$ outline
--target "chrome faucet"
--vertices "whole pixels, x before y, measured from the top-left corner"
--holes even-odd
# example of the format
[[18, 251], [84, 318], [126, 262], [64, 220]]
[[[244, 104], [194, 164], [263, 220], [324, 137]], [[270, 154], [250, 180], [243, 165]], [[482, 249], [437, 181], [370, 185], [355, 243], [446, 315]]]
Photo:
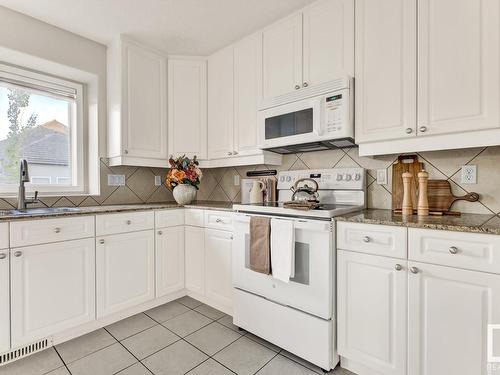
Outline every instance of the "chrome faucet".
[[28, 163], [26, 159], [22, 159], [20, 162], [20, 179], [19, 183], [18, 202], [18, 210], [25, 210], [28, 204], [34, 204], [38, 203], [38, 191], [35, 191], [35, 195], [34, 198], [28, 199], [26, 197], [25, 187], [25, 183], [30, 181], [28, 167]]

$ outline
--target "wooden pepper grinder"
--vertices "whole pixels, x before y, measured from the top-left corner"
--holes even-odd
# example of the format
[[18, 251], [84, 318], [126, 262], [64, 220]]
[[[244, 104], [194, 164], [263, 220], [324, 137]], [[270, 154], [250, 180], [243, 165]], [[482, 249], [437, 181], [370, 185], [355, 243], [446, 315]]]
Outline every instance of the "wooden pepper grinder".
[[428, 185], [429, 173], [423, 170], [418, 173], [419, 186], [418, 191], [418, 201], [417, 214], [420, 216], [429, 216], [428, 191]]
[[402, 175], [403, 183], [403, 193], [402, 210], [402, 214], [405, 215], [413, 215], [413, 209], [411, 193], [411, 183], [413, 176], [412, 174], [408, 172], [404, 172]]

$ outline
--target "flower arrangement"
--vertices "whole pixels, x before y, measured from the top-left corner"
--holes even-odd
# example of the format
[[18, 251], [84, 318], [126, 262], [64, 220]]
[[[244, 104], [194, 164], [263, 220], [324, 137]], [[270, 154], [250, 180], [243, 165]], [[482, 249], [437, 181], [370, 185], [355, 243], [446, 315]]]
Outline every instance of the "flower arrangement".
[[193, 186], [198, 190], [203, 174], [199, 167], [199, 163], [195, 155], [193, 159], [188, 158], [184, 155], [175, 159], [171, 155], [169, 159], [170, 169], [167, 175], [166, 180], [166, 184], [169, 189], [173, 190], [176, 186], [181, 185], [189, 185]]

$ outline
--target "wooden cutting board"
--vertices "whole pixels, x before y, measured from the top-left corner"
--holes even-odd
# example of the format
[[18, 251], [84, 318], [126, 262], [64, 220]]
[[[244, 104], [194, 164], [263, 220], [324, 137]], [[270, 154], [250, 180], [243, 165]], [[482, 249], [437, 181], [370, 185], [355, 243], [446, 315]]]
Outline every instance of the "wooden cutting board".
[[419, 162], [417, 155], [399, 155], [397, 162], [392, 167], [392, 210], [394, 211], [402, 209], [403, 193], [403, 184], [402, 175], [405, 171], [411, 173], [413, 176], [411, 184], [411, 197], [413, 206], [416, 210], [417, 204], [418, 179], [417, 175], [423, 168], [423, 163]]
[[476, 192], [469, 193], [463, 196], [454, 196], [451, 190], [451, 185], [449, 181], [445, 180], [428, 180], [428, 192], [429, 210], [432, 211], [445, 212], [449, 211], [454, 202], [461, 200], [465, 200], [471, 202], [475, 202], [479, 200], [479, 194], [475, 193]]

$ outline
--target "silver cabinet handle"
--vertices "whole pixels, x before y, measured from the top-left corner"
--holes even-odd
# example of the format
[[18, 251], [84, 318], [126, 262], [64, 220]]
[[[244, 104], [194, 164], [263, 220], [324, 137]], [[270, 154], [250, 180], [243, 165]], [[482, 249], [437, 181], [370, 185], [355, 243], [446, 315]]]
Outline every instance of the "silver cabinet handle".
[[126, 223], [127, 225], [131, 225], [132, 223], [132, 221], [131, 220], [127, 220]]
[[105, 240], [104, 239], [100, 239], [99, 242], [100, 244], [104, 244], [105, 242]]
[[6, 259], [7, 255], [4, 253], [0, 253], [0, 260]]
[[14, 251], [14, 256], [17, 257], [18, 257], [22, 256], [22, 252], [20, 251], [16, 251], [15, 253]]
[[407, 134], [411, 134], [413, 131], [413, 129], [411, 128], [406, 128], [406, 130], [405, 130]]
[[61, 228], [57, 227], [55, 228], [54, 229], [54, 233], [60, 233], [61, 232]]
[[452, 246], [449, 248], [449, 252], [454, 255], [458, 253], [458, 248], [454, 246]]
[[416, 267], [410, 267], [410, 272], [414, 274], [415, 274], [419, 273], [419, 269]]
[[401, 264], [396, 264], [395, 266], [395, 270], [397, 271], [401, 271], [403, 268]]
[[304, 82], [303, 85], [304, 89], [306, 87], [308, 87], [308, 83], [306, 82]]
[[370, 237], [366, 236], [364, 238], [363, 236], [363, 240], [365, 243], [369, 243], [371, 241]]
[[218, 218], [216, 219], [216, 223], [218, 223], [222, 222], [222, 219]]
[[159, 234], [157, 235], [162, 235], [163, 233], [161, 230], [157, 232]]
[[300, 89], [300, 85], [295, 85], [295, 89], [297, 90]]
[[426, 132], [427, 131], [427, 127], [425, 126], [421, 126], [419, 129], [420, 132]]

